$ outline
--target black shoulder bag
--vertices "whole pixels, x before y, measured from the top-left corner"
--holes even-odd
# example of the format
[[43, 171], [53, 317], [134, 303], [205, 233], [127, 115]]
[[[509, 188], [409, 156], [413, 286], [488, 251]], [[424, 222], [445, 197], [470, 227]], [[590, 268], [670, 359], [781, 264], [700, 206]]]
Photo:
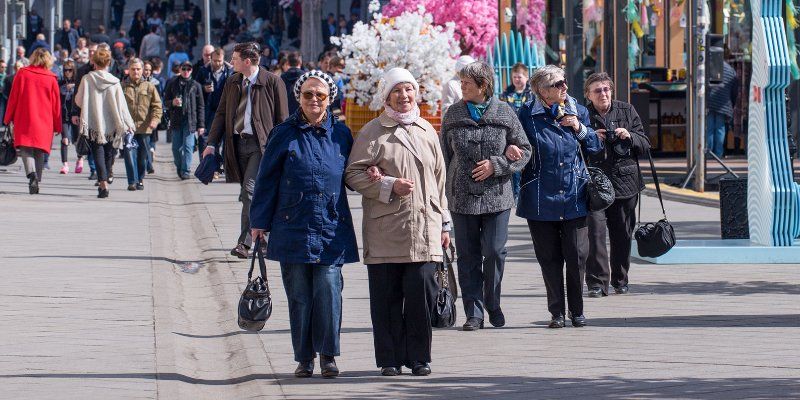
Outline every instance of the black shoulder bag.
[[648, 157], [654, 182], [661, 207], [663, 218], [657, 222], [641, 224], [641, 197], [639, 203], [639, 215], [640, 225], [634, 235], [637, 245], [639, 255], [646, 257], [658, 257], [666, 253], [675, 245], [676, 241], [673, 227], [667, 220], [658, 178], [651, 153], [648, 148]]
[[456, 285], [452, 265], [453, 260], [455, 257], [455, 250], [452, 243], [449, 249], [452, 255], [448, 255], [448, 249], [444, 249], [443, 262], [437, 265], [436, 274], [436, 280], [439, 288], [434, 306], [434, 311], [431, 316], [431, 326], [437, 328], [446, 328], [454, 326], [456, 319], [456, 304], [457, 290], [451, 290], [451, 284], [455, 289]]
[[615, 201], [615, 194], [613, 186], [610, 180], [600, 168], [594, 167], [589, 167], [583, 154], [580, 142], [578, 142], [578, 149], [589, 179], [587, 183], [587, 189], [589, 202], [588, 206], [589, 210], [593, 212], [605, 210]]
[[[238, 308], [238, 324], [241, 329], [249, 331], [260, 331], [264, 326], [271, 315], [272, 309], [271, 295], [269, 287], [266, 270], [266, 262], [261, 247], [261, 240], [257, 239], [255, 243], [250, 269], [248, 273], [248, 282], [240, 298]], [[252, 277], [256, 260], [258, 260], [261, 274], [254, 279]]]
[[13, 127], [7, 126], [5, 131], [0, 137], [0, 166], [8, 166], [14, 164], [17, 160], [17, 151], [14, 145], [13, 133], [12, 132]]

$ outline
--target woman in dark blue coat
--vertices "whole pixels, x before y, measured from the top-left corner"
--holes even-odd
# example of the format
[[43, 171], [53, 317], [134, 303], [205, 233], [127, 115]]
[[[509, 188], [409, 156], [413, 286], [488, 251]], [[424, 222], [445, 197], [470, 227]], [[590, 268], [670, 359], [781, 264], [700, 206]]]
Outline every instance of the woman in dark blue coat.
[[336, 85], [328, 75], [316, 70], [304, 74], [294, 86], [294, 93], [301, 106], [292, 116], [272, 130], [261, 162], [250, 209], [252, 236], [263, 240], [264, 232], [270, 232], [266, 258], [280, 262], [282, 276], [288, 300], [291, 330], [295, 359], [299, 364], [295, 372], [296, 377], [308, 377], [313, 374], [314, 359], [319, 352], [322, 377], [333, 377], [339, 373], [334, 357], [340, 355], [340, 337], [343, 280], [341, 272], [342, 264], [359, 261], [357, 245], [344, 182], [344, 172], [353, 142], [350, 130], [342, 124], [336, 123], [328, 108], [331, 99], [336, 97]]
[[580, 327], [586, 324], [583, 312], [582, 285], [589, 245], [586, 217], [588, 213], [587, 180], [589, 179], [579, 148], [587, 155], [602, 151], [602, 144], [590, 126], [587, 109], [567, 95], [567, 86], [563, 69], [549, 65], [536, 70], [531, 79], [532, 89], [535, 93], [535, 99], [525, 104], [519, 111], [519, 117], [533, 150], [530, 161], [522, 172], [522, 185], [516, 215], [527, 219], [537, 259], [541, 267], [547, 293], [548, 306], [551, 316], [550, 328], [561, 328], [565, 325], [564, 268], [566, 263], [566, 284], [570, 318], [573, 326]]

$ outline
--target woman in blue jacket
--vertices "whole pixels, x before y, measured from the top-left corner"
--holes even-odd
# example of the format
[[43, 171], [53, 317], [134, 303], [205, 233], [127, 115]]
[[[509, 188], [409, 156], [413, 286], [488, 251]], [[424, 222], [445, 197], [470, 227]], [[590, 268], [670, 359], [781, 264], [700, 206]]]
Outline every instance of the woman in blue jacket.
[[527, 219], [537, 259], [541, 267], [547, 293], [548, 306], [551, 316], [550, 328], [561, 328], [565, 325], [564, 268], [566, 263], [566, 284], [570, 318], [573, 326], [580, 327], [586, 324], [583, 312], [582, 283], [588, 252], [588, 234], [586, 217], [588, 212], [587, 182], [589, 178], [579, 148], [585, 153], [593, 154], [602, 150], [602, 144], [590, 126], [587, 109], [577, 103], [575, 99], [567, 95], [567, 86], [563, 70], [556, 66], [549, 65], [536, 70], [531, 79], [531, 86], [536, 98], [526, 104], [519, 110], [519, 117], [533, 150], [530, 161], [522, 172], [522, 186], [516, 215]]
[[310, 377], [313, 373], [315, 356], [319, 352], [322, 377], [333, 378], [339, 373], [334, 357], [340, 355], [340, 336], [343, 279], [341, 272], [342, 264], [359, 261], [356, 239], [344, 184], [344, 172], [353, 142], [350, 130], [336, 121], [327, 108], [337, 92], [336, 84], [328, 75], [316, 70], [303, 74], [292, 89], [301, 106], [292, 116], [271, 131], [259, 169], [250, 210], [252, 237], [263, 239], [265, 232], [270, 232], [266, 258], [280, 262], [282, 277], [288, 300], [290, 323], [295, 359], [299, 364], [295, 372], [296, 377]]

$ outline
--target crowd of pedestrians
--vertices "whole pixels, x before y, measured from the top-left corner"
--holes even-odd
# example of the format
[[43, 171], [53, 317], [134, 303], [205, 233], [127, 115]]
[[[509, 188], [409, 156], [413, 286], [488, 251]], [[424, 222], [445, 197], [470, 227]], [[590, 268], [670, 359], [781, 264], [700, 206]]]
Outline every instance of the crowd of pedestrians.
[[[434, 273], [452, 239], [459, 253], [457, 265], [467, 332], [507, 324], [500, 302], [511, 210], [526, 220], [546, 289], [551, 328], [586, 326], [583, 301], [584, 281], [590, 297], [628, 293], [630, 242], [636, 220], [634, 211], [643, 182], [637, 159], [647, 153], [650, 144], [633, 106], [613, 99], [614, 83], [605, 72], [588, 76], [584, 89], [587, 105], [568, 95], [564, 69], [551, 65], [536, 69], [531, 76], [525, 64], [512, 67], [512, 85], [495, 97], [495, 73], [489, 64], [464, 55], [457, 60], [457, 75], [445, 81], [445, 109], [440, 132], [419, 115], [420, 86], [409, 70], [392, 67], [383, 74], [377, 95], [383, 103], [383, 112], [354, 135], [339, 119], [346, 82], [342, 59], [329, 48], [314, 62], [305, 62], [297, 51], [279, 52], [271, 8], [250, 25], [240, 12], [227, 19], [230, 46], [203, 46], [200, 59], [191, 62], [196, 7], [177, 14], [152, 0], [145, 11], [135, 13], [130, 30], [111, 41], [102, 27], [88, 37], [67, 20], [58, 34], [56, 55], [42, 44], [29, 54], [21, 47], [11, 74], [0, 60], [4, 125], [12, 125], [31, 194], [37, 194], [54, 133], [61, 135], [62, 175], [70, 172], [68, 148], [74, 144], [77, 157], [74, 172], [82, 173], [85, 159], [101, 199], [108, 197], [118, 151], [124, 159], [129, 191], [143, 190], [146, 175], [153, 172], [153, 152], [161, 129], [171, 143], [175, 173], [182, 180], [190, 179], [194, 151], [205, 157], [222, 157], [225, 182], [239, 183], [240, 230], [230, 254], [245, 260], [257, 239], [266, 240], [266, 257], [279, 262], [288, 304], [297, 377], [312, 376], [318, 355], [322, 377], [337, 377], [342, 314], [343, 264], [359, 262], [357, 238], [347, 198], [348, 187], [361, 195], [363, 210], [363, 261], [367, 266], [375, 360], [382, 376], [400, 375], [404, 366], [415, 375], [430, 375], [433, 338], [431, 320], [438, 287]], [[599, 167], [610, 177], [617, 197], [608, 210], [591, 212], [587, 204], [588, 165]], [[329, 16], [326, 28], [332, 36], [348, 29], [348, 23]], [[113, 29], [121, 28], [123, 1], [112, 1]], [[610, 252], [606, 250], [606, 228], [611, 242]]]

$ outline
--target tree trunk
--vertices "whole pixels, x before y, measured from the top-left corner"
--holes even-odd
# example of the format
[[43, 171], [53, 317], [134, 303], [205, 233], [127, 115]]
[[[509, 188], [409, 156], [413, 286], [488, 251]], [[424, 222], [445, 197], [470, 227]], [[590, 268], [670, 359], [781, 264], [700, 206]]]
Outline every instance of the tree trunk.
[[321, 14], [323, 0], [302, 0], [301, 6], [302, 10], [301, 41], [301, 52], [304, 62], [315, 61], [323, 49], [322, 26], [322, 12]]

